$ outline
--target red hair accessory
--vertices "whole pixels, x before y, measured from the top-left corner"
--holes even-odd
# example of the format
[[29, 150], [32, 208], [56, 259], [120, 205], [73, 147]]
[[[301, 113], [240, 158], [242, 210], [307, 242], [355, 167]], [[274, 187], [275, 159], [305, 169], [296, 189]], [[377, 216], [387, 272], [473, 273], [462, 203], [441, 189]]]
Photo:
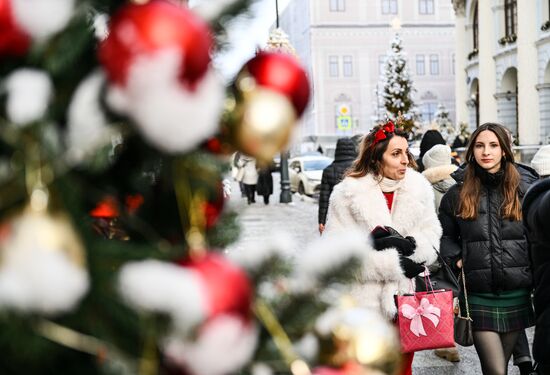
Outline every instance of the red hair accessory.
[[379, 142], [387, 138], [388, 134], [394, 134], [395, 130], [395, 126], [393, 122], [392, 121], [388, 121], [383, 127], [376, 132], [374, 136], [374, 140], [372, 146], [373, 147]]

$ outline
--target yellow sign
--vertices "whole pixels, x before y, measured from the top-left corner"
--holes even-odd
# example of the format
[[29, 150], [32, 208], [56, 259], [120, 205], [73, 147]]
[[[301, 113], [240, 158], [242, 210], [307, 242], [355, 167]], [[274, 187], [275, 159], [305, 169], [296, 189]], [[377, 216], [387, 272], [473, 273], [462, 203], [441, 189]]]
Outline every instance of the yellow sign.
[[338, 108], [338, 115], [344, 116], [348, 116], [350, 113], [350, 109], [348, 105], [346, 104], [341, 104]]
[[352, 126], [352, 121], [351, 116], [338, 116], [337, 119], [337, 125], [339, 130], [350, 130]]

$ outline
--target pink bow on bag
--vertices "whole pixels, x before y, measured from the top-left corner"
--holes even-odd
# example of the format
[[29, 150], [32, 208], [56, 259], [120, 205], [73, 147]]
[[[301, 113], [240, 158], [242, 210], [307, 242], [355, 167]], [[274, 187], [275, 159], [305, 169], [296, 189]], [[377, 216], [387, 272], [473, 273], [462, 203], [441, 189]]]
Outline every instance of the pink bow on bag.
[[414, 307], [408, 304], [403, 304], [400, 309], [402, 315], [406, 318], [411, 320], [410, 327], [410, 331], [418, 337], [423, 336], [427, 336], [422, 321], [422, 316], [428, 319], [437, 327], [439, 323], [439, 319], [441, 312], [439, 308], [431, 304], [427, 298], [422, 298], [418, 307]]

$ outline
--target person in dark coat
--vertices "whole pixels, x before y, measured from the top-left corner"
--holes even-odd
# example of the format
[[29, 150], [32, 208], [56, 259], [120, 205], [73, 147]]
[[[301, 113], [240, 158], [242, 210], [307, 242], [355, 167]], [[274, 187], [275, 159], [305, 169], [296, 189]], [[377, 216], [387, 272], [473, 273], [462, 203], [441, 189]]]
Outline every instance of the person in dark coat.
[[[438, 144], [447, 145], [443, 137], [439, 131], [431, 129], [425, 132], [422, 138], [420, 145], [420, 152], [419, 157], [416, 161], [418, 171], [423, 172], [425, 168], [422, 160], [425, 154], [434, 146]], [[458, 165], [455, 159], [451, 157], [451, 161], [454, 165]]]
[[487, 123], [482, 125], [473, 133], [466, 154], [467, 166], [451, 175], [457, 182], [444, 196], [441, 202], [439, 216], [443, 229], [441, 244], [441, 255], [456, 269], [462, 269], [465, 275], [470, 314], [473, 320], [474, 344], [481, 363], [483, 374], [504, 374], [513, 349], [521, 332], [535, 323], [530, 298], [532, 286], [532, 277], [528, 242], [522, 221], [521, 202], [528, 188], [537, 178], [536, 174], [515, 164], [506, 129], [499, 124]]
[[259, 170], [259, 175], [256, 190], [257, 188], [257, 194], [263, 196], [264, 203], [267, 205], [269, 204], [270, 195], [273, 194], [273, 182], [272, 173], [275, 169], [275, 165], [269, 165]]
[[357, 156], [356, 144], [348, 137], [338, 139], [335, 151], [335, 158], [333, 162], [323, 170], [320, 192], [318, 217], [319, 229], [319, 233], [323, 232], [328, 210], [330, 196], [335, 185], [339, 183], [342, 179], [345, 171], [349, 168]]
[[547, 354], [550, 347], [550, 177], [550, 145], [542, 147], [536, 154], [531, 164], [541, 176], [541, 181], [533, 185], [526, 194], [523, 204], [523, 218], [530, 242], [530, 252], [533, 265], [534, 281], [534, 303], [536, 319], [535, 333], [533, 344], [533, 356], [537, 366], [538, 375], [550, 375], [550, 359]]

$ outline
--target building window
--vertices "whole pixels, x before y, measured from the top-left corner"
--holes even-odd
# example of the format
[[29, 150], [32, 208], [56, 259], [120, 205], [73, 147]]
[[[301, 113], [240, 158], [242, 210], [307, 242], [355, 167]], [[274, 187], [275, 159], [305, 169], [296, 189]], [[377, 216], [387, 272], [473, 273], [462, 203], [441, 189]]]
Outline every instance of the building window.
[[339, 65], [338, 56], [329, 56], [329, 76], [332, 77], [338, 77], [339, 73]]
[[452, 54], [451, 70], [453, 75], [455, 74], [455, 54]]
[[345, 10], [345, 0], [330, 0], [330, 11], [333, 12], [344, 12]]
[[382, 0], [382, 14], [397, 14], [397, 0]]
[[437, 110], [437, 103], [433, 102], [424, 102], [422, 106], [422, 119], [424, 122], [431, 123], [435, 118], [435, 113]]
[[474, 11], [473, 20], [473, 47], [474, 51], [478, 51], [479, 41], [478, 18], [478, 3], [476, 3]]
[[434, 14], [434, 0], [419, 0], [419, 13], [422, 14]]
[[512, 36], [516, 34], [517, 16], [517, 0], [505, 0], [505, 36]]
[[425, 75], [425, 56], [423, 55], [416, 55], [416, 74], [419, 75]]
[[345, 77], [349, 77], [353, 76], [353, 71], [352, 56], [348, 56], [350, 55], [346, 56], [343, 56], [343, 74]]
[[384, 55], [380, 55], [378, 61], [379, 70], [378, 68], [379, 74], [382, 74], [385, 70], [386, 56]]
[[439, 75], [439, 56], [434, 54], [433, 54], [431, 55], [430, 56], [430, 74], [433, 75]]

